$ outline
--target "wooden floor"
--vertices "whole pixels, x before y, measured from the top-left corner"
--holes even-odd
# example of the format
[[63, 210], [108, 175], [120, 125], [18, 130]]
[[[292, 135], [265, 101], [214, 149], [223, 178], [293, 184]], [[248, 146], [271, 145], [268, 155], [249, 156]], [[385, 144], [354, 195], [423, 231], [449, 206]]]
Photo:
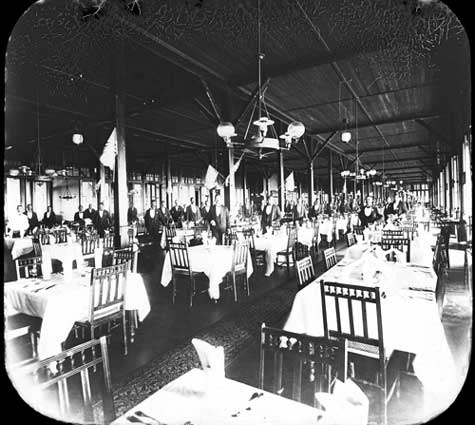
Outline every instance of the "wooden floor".
[[[139, 257], [138, 271], [143, 275], [151, 306], [151, 312], [137, 330], [134, 343], [130, 346], [128, 356], [122, 355], [122, 345], [113, 343], [110, 350], [112, 380], [115, 382], [130, 374], [136, 369], [145, 365], [159, 355], [171, 349], [179, 343], [194, 336], [197, 332], [219, 321], [233, 310], [239, 308], [239, 303], [234, 302], [231, 291], [222, 293], [221, 298], [217, 304], [211, 302], [207, 294], [199, 295], [192, 309], [188, 309], [186, 299], [178, 299], [174, 306], [171, 301], [171, 287], [164, 288], [160, 283], [164, 252], [159, 249], [145, 248]], [[227, 367], [226, 376], [233, 379], [256, 386], [257, 382], [258, 354], [258, 343], [242, 352], [240, 356]], [[262, 268], [257, 268], [250, 278], [251, 298], [257, 297], [282, 285], [297, 285], [294, 271], [288, 276], [284, 267], [276, 267], [276, 271], [267, 279]], [[444, 324], [446, 334], [455, 362], [459, 366], [461, 371], [467, 368], [468, 353], [471, 345], [471, 326], [455, 326], [451, 324]], [[449, 273], [449, 280], [463, 280], [463, 252], [455, 249], [450, 251], [452, 267]], [[343, 255], [346, 247], [345, 242], [339, 241], [337, 245], [337, 254]], [[416, 400], [413, 407], [408, 400], [403, 409], [418, 409]], [[317, 275], [323, 272], [323, 262], [317, 263]]]

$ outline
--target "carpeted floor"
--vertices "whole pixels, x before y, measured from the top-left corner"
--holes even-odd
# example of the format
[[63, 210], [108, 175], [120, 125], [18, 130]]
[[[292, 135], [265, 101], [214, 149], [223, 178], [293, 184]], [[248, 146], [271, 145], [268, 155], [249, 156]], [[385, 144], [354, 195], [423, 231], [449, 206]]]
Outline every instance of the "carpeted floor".
[[[280, 287], [273, 291], [264, 294], [256, 300], [241, 304], [239, 308], [220, 321], [199, 332], [194, 337], [201, 339], [211, 344], [224, 346], [225, 356], [225, 364], [229, 365], [251, 344], [255, 344], [259, 337], [260, 326], [264, 322], [269, 325], [274, 325], [281, 320], [289, 311], [296, 292], [296, 288]], [[173, 349], [160, 355], [152, 361], [137, 370], [131, 375], [113, 384], [113, 394], [117, 417], [122, 414], [168, 383], [195, 367], [199, 367], [199, 359], [189, 339], [178, 345]]]

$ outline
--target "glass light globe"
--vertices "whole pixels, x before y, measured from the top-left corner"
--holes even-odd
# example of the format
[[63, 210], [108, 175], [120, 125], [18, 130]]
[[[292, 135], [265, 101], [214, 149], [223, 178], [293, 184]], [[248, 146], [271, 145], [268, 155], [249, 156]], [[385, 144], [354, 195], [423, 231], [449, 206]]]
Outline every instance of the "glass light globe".
[[341, 137], [342, 142], [349, 143], [351, 139], [351, 133], [347, 131], [343, 131], [345, 132], [342, 132]]
[[217, 129], [217, 133], [220, 137], [225, 138], [229, 138], [233, 136], [235, 136], [235, 129], [232, 123], [228, 122], [223, 122], [218, 125]]
[[305, 126], [301, 122], [295, 121], [291, 123], [290, 123], [287, 131], [292, 138], [299, 138], [304, 135], [305, 130]]
[[73, 133], [72, 140], [74, 144], [79, 145], [83, 143], [83, 135], [78, 133], [74, 134]]

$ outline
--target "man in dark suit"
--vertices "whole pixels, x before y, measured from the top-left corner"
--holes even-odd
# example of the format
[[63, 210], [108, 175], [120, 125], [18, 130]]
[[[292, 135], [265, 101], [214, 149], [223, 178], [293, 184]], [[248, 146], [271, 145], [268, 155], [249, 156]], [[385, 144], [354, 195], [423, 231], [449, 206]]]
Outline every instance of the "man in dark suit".
[[146, 211], [144, 219], [145, 224], [148, 234], [152, 236], [154, 239], [158, 238], [158, 233], [161, 227], [159, 223], [158, 211], [156, 207], [156, 201], [152, 199], [151, 203], [151, 207]]
[[134, 223], [138, 221], [138, 214], [137, 210], [134, 206], [132, 200], [129, 205], [129, 206], [127, 214], [127, 220], [129, 224], [130, 224]]
[[27, 232], [28, 233], [34, 233], [39, 225], [39, 221], [36, 213], [34, 212], [31, 204], [28, 204], [26, 208], [26, 212], [24, 214], [27, 216], [29, 225]]
[[51, 228], [56, 225], [56, 216], [51, 206], [48, 206], [46, 211], [43, 217], [42, 223], [45, 227], [50, 228]]
[[89, 218], [94, 224], [95, 220], [96, 211], [93, 209], [92, 204], [89, 204], [88, 208], [84, 213], [84, 219]]
[[184, 209], [179, 205], [177, 200], [175, 200], [174, 205], [171, 209], [170, 212], [174, 222], [177, 228], [181, 228], [182, 226], [182, 220], [184, 213]]
[[102, 201], [99, 205], [99, 209], [95, 215], [95, 220], [94, 224], [98, 233], [100, 237], [104, 237], [105, 231], [105, 230], [110, 228], [112, 224], [109, 212], [108, 211], [104, 209], [104, 204]]
[[210, 208], [208, 200], [207, 200], [201, 205], [200, 212], [201, 216], [204, 223], [209, 223], [209, 218]]
[[166, 207], [166, 203], [162, 200], [160, 208], [158, 211], [158, 213], [159, 229], [162, 230], [162, 228], [167, 226], [172, 220], [172, 218], [169, 211]]
[[227, 207], [222, 204], [222, 199], [220, 195], [216, 195], [215, 204], [211, 207], [209, 215], [209, 220], [212, 234], [216, 239], [218, 245], [222, 245], [223, 236], [230, 227], [230, 222], [229, 211]]
[[267, 233], [267, 228], [272, 226], [273, 223], [280, 221], [281, 217], [281, 213], [279, 207], [275, 203], [274, 197], [267, 197], [267, 203], [264, 207], [262, 213], [261, 225], [263, 233]]
[[190, 198], [190, 204], [187, 206], [185, 214], [185, 218], [187, 222], [191, 222], [195, 224], [196, 225], [200, 220], [201, 222], [201, 214], [199, 209], [194, 203], [194, 198]]
[[74, 217], [74, 222], [79, 224], [81, 227], [85, 225], [83, 208], [82, 205], [79, 205], [78, 210], [75, 214]]
[[292, 211], [292, 216], [294, 224], [297, 222], [301, 225], [303, 224], [303, 221], [306, 217], [306, 208], [303, 206], [301, 198], [298, 198], [297, 202]]

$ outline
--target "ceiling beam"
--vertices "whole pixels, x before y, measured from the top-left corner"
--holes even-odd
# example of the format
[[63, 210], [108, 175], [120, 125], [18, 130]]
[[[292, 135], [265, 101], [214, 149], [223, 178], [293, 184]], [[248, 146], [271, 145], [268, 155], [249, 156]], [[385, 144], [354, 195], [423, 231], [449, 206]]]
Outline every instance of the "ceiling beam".
[[323, 151], [331, 141], [336, 134], [338, 132], [334, 131], [324, 140], [323, 144], [319, 146], [315, 153], [312, 155], [311, 160], [312, 161], [318, 157]]
[[[417, 161], [424, 160], [435, 160], [435, 158], [428, 156], [421, 156], [419, 157], [415, 157], [399, 158], [396, 160], [386, 160], [385, 159], [384, 164], [392, 163], [405, 162]], [[372, 165], [382, 164], [384, 160], [380, 160], [374, 161]]]
[[[395, 145], [391, 146], [391, 149], [395, 150], [413, 148], [421, 148], [422, 151], [424, 149], [419, 146], [424, 145], [428, 145], [428, 143], [426, 142], [414, 142], [419, 144], [411, 144]], [[358, 152], [359, 154], [363, 154], [376, 152], [380, 152], [387, 151], [387, 147], [382, 147], [378, 148], [364, 149], [359, 149]], [[356, 154], [356, 150], [352, 151], [348, 151], [347, 153], [352, 154]]]

